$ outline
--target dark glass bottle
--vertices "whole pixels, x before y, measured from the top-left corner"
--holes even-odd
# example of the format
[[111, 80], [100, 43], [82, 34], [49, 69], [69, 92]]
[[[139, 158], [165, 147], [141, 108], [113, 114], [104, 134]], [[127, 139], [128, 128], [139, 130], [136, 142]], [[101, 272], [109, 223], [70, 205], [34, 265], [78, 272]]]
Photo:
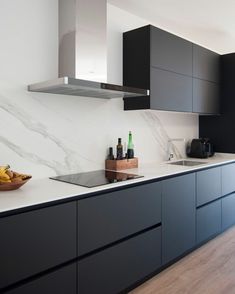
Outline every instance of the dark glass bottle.
[[117, 160], [123, 159], [123, 146], [121, 142], [121, 138], [118, 138], [117, 153]]
[[109, 153], [107, 157], [108, 160], [114, 160], [113, 149], [112, 147], [109, 147]]
[[130, 130], [129, 132], [128, 145], [127, 154], [127, 158], [134, 158], [134, 147], [132, 138], [132, 134]]

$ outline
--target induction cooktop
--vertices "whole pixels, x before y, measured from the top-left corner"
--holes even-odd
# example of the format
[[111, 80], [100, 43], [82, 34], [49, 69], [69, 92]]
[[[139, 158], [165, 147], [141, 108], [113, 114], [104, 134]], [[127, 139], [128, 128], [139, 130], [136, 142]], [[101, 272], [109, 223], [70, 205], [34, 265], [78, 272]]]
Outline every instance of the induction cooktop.
[[129, 173], [121, 172], [106, 170], [98, 170], [94, 171], [82, 173], [79, 173], [66, 175], [53, 177], [49, 178], [51, 179], [68, 183], [81, 186], [90, 188], [105, 185], [111, 183], [119, 182], [143, 177], [143, 176], [138, 175]]

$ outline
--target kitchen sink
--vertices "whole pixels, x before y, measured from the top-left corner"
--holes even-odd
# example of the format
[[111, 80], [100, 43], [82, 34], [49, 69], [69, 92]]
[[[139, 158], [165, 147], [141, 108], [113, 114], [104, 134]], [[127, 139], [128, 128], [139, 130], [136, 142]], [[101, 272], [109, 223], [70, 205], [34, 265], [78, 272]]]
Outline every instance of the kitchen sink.
[[191, 160], [179, 160], [181, 161], [177, 161], [168, 163], [169, 164], [175, 165], [186, 166], [195, 166], [203, 164], [206, 164], [207, 162], [189, 161]]

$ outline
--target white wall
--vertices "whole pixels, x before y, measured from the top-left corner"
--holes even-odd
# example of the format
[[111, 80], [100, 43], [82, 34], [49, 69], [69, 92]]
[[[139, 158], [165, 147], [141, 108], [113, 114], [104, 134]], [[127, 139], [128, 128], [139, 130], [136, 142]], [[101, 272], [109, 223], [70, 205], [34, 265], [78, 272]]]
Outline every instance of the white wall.
[[[14, 170], [30, 173], [36, 178], [51, 176], [55, 174], [59, 174], [103, 168], [107, 147], [115, 145], [118, 137], [122, 137], [126, 142], [129, 129], [133, 131], [136, 155], [140, 158], [141, 163], [153, 161], [162, 161], [166, 155], [166, 144], [169, 137], [182, 137], [189, 139], [198, 136], [198, 115], [151, 111], [138, 111], [124, 112], [122, 99], [104, 100], [100, 99], [32, 93], [27, 91], [27, 84], [57, 77], [58, 59], [58, 21], [58, 11], [57, 0], [0, 0], [0, 114], [2, 123], [0, 125], [0, 164], [10, 164]], [[122, 31], [146, 24], [147, 22], [110, 5], [108, 5], [108, 21], [109, 25], [108, 34], [108, 69], [109, 81], [115, 83], [122, 83]]]

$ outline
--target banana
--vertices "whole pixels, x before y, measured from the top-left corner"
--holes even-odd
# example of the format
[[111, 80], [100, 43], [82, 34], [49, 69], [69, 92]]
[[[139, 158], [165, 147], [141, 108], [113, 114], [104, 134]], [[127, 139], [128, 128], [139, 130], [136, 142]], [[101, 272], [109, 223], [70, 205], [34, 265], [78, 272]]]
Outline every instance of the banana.
[[11, 182], [11, 178], [10, 177], [7, 173], [7, 172], [10, 167], [9, 165], [5, 166], [0, 166], [0, 182], [4, 183], [9, 182]]

